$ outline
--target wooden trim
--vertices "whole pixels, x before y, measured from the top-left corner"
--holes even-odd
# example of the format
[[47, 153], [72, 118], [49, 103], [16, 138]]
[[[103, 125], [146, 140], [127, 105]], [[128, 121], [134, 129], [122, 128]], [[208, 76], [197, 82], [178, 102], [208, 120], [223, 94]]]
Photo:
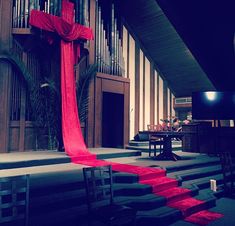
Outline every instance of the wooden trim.
[[[95, 33], [96, 21], [95, 22], [96, 8], [96, 1], [94, 0], [90, 0], [90, 27], [93, 31], [93, 33]], [[89, 41], [90, 45], [89, 54], [89, 62], [90, 64], [94, 64], [95, 62], [95, 39]], [[95, 35], [94, 36], [95, 38]]]
[[135, 119], [134, 132], [136, 135], [139, 131], [139, 127], [140, 109], [140, 49], [138, 45], [136, 43], [135, 48]]
[[164, 79], [163, 81], [163, 117], [165, 120], [168, 116], [168, 96], [167, 87], [168, 89], [167, 84], [167, 83]]
[[[142, 51], [144, 56], [146, 56], [150, 62], [154, 62], [153, 58], [151, 57], [146, 49], [143, 45], [139, 40], [132, 28], [128, 25], [128, 24], [124, 19], [124, 23], [123, 23], [126, 28], [128, 32], [133, 38], [135, 41], [135, 42], [139, 47]], [[154, 64], [154, 69], [157, 70], [157, 71], [163, 80], [166, 79], [164, 75], [162, 74], [160, 69], [158, 68], [156, 64]], [[129, 53], [129, 48], [128, 51]]]
[[157, 92], [157, 98], [156, 96], [157, 100], [157, 121], [158, 123], [160, 119], [159, 118], [160, 109], [159, 108], [159, 95], [160, 97], [159, 93], [159, 89], [160, 91], [159, 86], [159, 82], [160, 84], [159, 79], [159, 75], [158, 72], [156, 76], [157, 76], [156, 80], [157, 78], [157, 88], [156, 86]]
[[106, 79], [111, 80], [123, 82], [128, 83], [130, 83], [130, 79], [128, 78], [126, 78], [118, 76], [111, 75], [98, 72], [96, 76], [98, 78]]
[[[0, 152], [8, 152], [9, 136], [9, 125], [10, 119], [9, 121], [10, 110], [11, 88], [11, 67], [8, 63], [0, 62], [0, 70], [1, 74], [0, 79], [0, 101], [1, 105], [0, 114]], [[12, 44], [11, 26], [12, 16], [12, 1], [0, 1], [0, 29], [1, 39], [0, 37], [1, 43], [0, 42], [1, 46], [5, 49], [10, 49]]]
[[124, 117], [123, 146], [127, 145], [129, 141], [129, 108], [130, 102], [129, 98], [130, 98], [129, 94], [130, 90], [130, 80], [126, 78], [117, 77], [117, 76], [110, 75], [99, 73], [97, 73], [97, 76], [95, 80], [95, 93], [94, 114], [94, 147], [101, 147], [102, 145], [102, 121], [103, 97], [103, 92], [106, 92], [122, 94], [124, 95]]
[[167, 113], [171, 116], [169, 117], [172, 118], [172, 94], [169, 88], [169, 95], [170, 93], [169, 99], [170, 103], [169, 104], [169, 111], [171, 112]]
[[95, 119], [94, 124], [95, 124], [94, 135], [94, 147], [101, 147], [102, 139], [102, 128], [101, 124], [102, 120], [102, 113], [101, 115], [102, 109], [102, 79], [97, 77], [95, 81], [95, 106], [94, 115]]
[[155, 83], [154, 68], [152, 62], [150, 62], [150, 124], [154, 124], [154, 119], [155, 103]]
[[127, 63], [127, 68], [126, 77], [129, 78], [129, 68], [130, 62], [129, 64], [130, 50], [130, 35], [128, 29], [127, 32], [127, 60], [126, 65]]
[[143, 90], [143, 129], [147, 128], [145, 126], [145, 56], [143, 53], [143, 88], [142, 86]]
[[[23, 84], [21, 87], [21, 95], [20, 112], [20, 126], [19, 143], [19, 151], [24, 151], [25, 137], [25, 120], [26, 104], [26, 92], [25, 87]], [[24, 52], [23, 51], [22, 60], [25, 64], [27, 61], [27, 54]]]
[[87, 130], [87, 146], [90, 147], [94, 147], [94, 143], [95, 141], [94, 137], [94, 133], [95, 111], [95, 80], [94, 78], [90, 85], [89, 92], [89, 108], [88, 112], [87, 127], [86, 132]]
[[[124, 136], [123, 140], [124, 142], [124, 146], [125, 148], [128, 144], [130, 139], [130, 125], [129, 121], [130, 117], [130, 110], [129, 112], [130, 106], [130, 84], [126, 82], [125, 84], [124, 82], [124, 131], [123, 136]], [[125, 108], [126, 106], [126, 110]]]
[[12, 28], [12, 34], [16, 34], [17, 36], [17, 34], [22, 35], [28, 35], [32, 34], [30, 28]]

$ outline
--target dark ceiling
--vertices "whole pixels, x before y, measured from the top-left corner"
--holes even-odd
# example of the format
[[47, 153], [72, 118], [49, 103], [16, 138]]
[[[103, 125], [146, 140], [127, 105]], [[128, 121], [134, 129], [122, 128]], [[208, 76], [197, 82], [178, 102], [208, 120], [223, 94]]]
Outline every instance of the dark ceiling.
[[234, 17], [235, 13], [233, 13], [232, 3], [225, 5], [221, 0], [189, 0], [127, 0], [122, 5], [122, 9], [126, 22], [133, 32], [146, 52], [155, 63], [156, 66], [167, 81], [169, 86], [177, 97], [184, 96], [190, 96], [192, 92], [197, 91], [214, 90], [214, 87], [219, 90], [235, 90], [235, 83], [233, 86], [233, 76], [235, 79], [235, 61], [233, 44], [234, 26]]

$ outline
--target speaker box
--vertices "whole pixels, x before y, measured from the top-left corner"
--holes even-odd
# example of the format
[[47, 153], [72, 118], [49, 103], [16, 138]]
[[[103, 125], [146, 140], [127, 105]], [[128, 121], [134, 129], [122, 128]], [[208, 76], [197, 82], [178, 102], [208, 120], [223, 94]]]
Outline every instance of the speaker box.
[[139, 133], [135, 135], [134, 138], [135, 141], [148, 141], [149, 139], [149, 138], [148, 134], [143, 133]]

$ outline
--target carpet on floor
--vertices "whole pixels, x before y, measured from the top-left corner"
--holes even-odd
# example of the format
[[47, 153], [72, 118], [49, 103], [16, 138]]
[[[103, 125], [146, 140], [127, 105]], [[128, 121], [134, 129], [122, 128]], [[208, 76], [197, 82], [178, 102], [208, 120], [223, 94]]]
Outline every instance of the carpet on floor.
[[[158, 195], [165, 197], [167, 200], [167, 206], [178, 209], [182, 212], [184, 219], [189, 222], [200, 225], [206, 225], [215, 220], [222, 218], [223, 214], [213, 212], [206, 210], [202, 210], [204, 203], [204, 201], [191, 197], [191, 191], [185, 188], [179, 187], [177, 180], [172, 178], [167, 178], [165, 169], [145, 167], [138, 166], [107, 161], [103, 160], [96, 160], [92, 154], [90, 157], [88, 155], [84, 160], [81, 158], [72, 157], [72, 162], [76, 164], [80, 164], [90, 166], [97, 166], [112, 165], [112, 169], [115, 171], [129, 173], [138, 175], [140, 184], [146, 184], [152, 186], [152, 193]], [[200, 211], [193, 213], [199, 209]]]

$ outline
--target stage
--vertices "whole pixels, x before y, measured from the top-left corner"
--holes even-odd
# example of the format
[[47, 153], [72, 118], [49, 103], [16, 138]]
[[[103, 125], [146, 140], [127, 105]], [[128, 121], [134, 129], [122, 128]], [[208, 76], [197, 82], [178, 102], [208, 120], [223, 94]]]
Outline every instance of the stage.
[[[87, 212], [82, 172], [82, 168], [88, 166], [71, 163], [69, 158], [64, 152], [50, 151], [31, 151], [29, 152], [24, 152], [6, 153], [0, 154], [0, 177], [26, 174], [30, 174], [30, 205], [29, 216], [30, 226], [61, 226], [66, 224], [68, 226], [84, 226], [87, 224], [86, 219], [86, 210]], [[109, 161], [132, 165], [166, 169], [168, 177], [177, 179], [182, 186], [191, 190], [194, 197], [204, 200], [209, 208], [215, 205], [216, 199], [210, 192], [209, 187], [209, 178], [215, 178], [219, 184], [223, 182], [218, 158], [196, 153], [188, 153], [177, 151], [177, 155], [181, 155], [181, 160], [177, 161], [158, 161], [148, 157], [148, 153], [134, 150], [107, 148], [91, 148], [90, 152], [95, 153], [98, 159], [104, 159]], [[134, 202], [140, 210], [140, 214], [138, 217], [148, 224], [152, 222], [160, 223], [166, 221], [169, 225], [175, 221], [181, 219], [179, 211], [166, 206], [162, 206], [165, 201], [163, 197], [155, 197], [151, 195], [149, 186], [145, 185], [141, 185], [137, 183], [137, 176], [124, 173], [116, 173], [120, 181], [115, 186], [115, 193], [122, 202]], [[178, 219], [171, 217], [178, 215]], [[153, 211], [156, 215], [150, 216]]]

